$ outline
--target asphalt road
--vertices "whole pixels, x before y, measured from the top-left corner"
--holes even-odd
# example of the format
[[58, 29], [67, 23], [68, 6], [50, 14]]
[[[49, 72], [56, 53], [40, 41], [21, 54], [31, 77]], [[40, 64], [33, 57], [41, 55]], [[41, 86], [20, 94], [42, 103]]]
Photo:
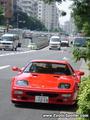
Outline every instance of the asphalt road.
[[[68, 106], [54, 105], [36, 104], [26, 104], [22, 106], [15, 106], [11, 103], [10, 98], [10, 89], [11, 77], [17, 74], [17, 72], [12, 72], [11, 68], [13, 67], [11, 66], [17, 66], [22, 67], [27, 64], [30, 60], [35, 59], [53, 59], [57, 60], [66, 59], [70, 62], [75, 69], [78, 69], [80, 66], [80, 61], [79, 63], [75, 63], [72, 57], [72, 56], [71, 52], [72, 48], [62, 48], [60, 51], [56, 50], [48, 50], [48, 47], [41, 50], [33, 50], [29, 51], [26, 49], [19, 49], [19, 50], [15, 52], [9, 51], [0, 51], [0, 120], [75, 120], [75, 118], [73, 116], [76, 110], [76, 107], [74, 106]], [[71, 115], [71, 117], [68, 116]]]

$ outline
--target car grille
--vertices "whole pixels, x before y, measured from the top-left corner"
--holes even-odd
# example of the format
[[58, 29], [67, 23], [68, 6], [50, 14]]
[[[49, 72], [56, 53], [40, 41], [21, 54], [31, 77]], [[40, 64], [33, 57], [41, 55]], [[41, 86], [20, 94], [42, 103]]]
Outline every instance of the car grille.
[[41, 92], [26, 92], [27, 95], [32, 96], [44, 96], [53, 97], [57, 97], [59, 95], [57, 93], [53, 93]]

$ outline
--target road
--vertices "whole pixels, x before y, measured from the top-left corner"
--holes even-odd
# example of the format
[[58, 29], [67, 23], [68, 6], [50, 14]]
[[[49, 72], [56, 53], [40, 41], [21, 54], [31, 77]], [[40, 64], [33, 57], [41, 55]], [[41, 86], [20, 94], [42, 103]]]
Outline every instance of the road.
[[[49, 50], [47, 46], [46, 48], [45, 48], [41, 50], [33, 50], [29, 51], [26, 49], [19, 49], [19, 50], [15, 52], [11, 51], [0, 51], [0, 120], [45, 120], [43, 119], [48, 120], [75, 120], [74, 116], [73, 118], [72, 116], [75, 112], [76, 111], [76, 107], [72, 106], [51, 105], [33, 104], [26, 104], [22, 106], [18, 106], [18, 107], [13, 105], [10, 100], [10, 89], [11, 77], [17, 74], [17, 72], [12, 72], [11, 68], [13, 67], [11, 66], [17, 66], [22, 67], [27, 64], [30, 60], [35, 59], [52, 59], [56, 60], [67, 59], [72, 65], [75, 69], [78, 69], [80, 66], [80, 61], [79, 63], [75, 63], [72, 57], [71, 50], [71, 48], [62, 48], [60, 51], [56, 50]], [[69, 116], [71, 113], [71, 117], [69, 119]]]

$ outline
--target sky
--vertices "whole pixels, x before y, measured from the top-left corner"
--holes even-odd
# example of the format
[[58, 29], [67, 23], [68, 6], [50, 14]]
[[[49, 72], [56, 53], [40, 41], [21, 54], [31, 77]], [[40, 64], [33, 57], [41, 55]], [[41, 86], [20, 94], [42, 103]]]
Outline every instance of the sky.
[[69, 1], [63, 2], [57, 6], [58, 8], [59, 9], [65, 11], [67, 13], [66, 16], [64, 16], [59, 18], [60, 24], [62, 24], [63, 25], [65, 21], [66, 21], [70, 20], [70, 16], [71, 10], [69, 7], [71, 6], [72, 2], [73, 1], [71, 1], [67, 0]]

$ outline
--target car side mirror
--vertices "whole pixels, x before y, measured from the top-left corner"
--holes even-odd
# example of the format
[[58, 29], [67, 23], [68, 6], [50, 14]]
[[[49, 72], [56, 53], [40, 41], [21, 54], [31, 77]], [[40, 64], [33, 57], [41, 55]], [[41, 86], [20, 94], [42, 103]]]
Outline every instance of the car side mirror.
[[13, 69], [11, 70], [15, 71], [22, 72], [22, 69], [19, 68], [15, 66], [11, 68]]
[[77, 70], [74, 72], [78, 75], [83, 76], [85, 73], [82, 71]]

